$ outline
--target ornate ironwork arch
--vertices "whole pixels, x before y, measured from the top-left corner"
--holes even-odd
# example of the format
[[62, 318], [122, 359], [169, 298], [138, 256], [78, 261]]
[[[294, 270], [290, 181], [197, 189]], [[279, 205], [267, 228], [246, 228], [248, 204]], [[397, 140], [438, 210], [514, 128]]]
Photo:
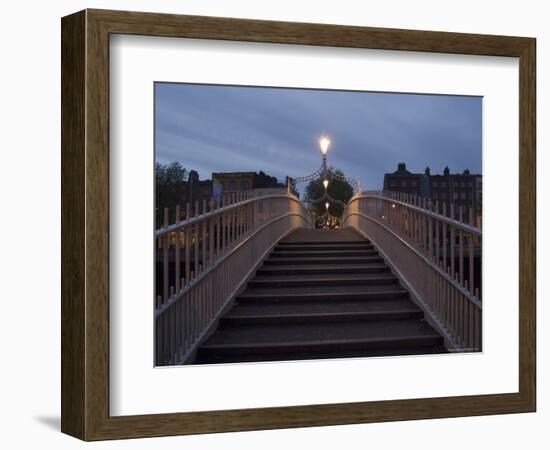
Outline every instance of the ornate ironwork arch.
[[[294, 190], [298, 184], [315, 180], [336, 180], [346, 182], [352, 186], [355, 195], [361, 193], [361, 188], [359, 180], [340, 174], [328, 166], [326, 151], [323, 154], [322, 164], [317, 170], [310, 174], [305, 176], [301, 176], [294, 178], [288, 178], [287, 185], [289, 192]], [[307, 201], [311, 204], [317, 204], [323, 201], [327, 200], [345, 207], [345, 204], [341, 201], [333, 198], [328, 194], [328, 190], [326, 188], [324, 194], [320, 198]]]

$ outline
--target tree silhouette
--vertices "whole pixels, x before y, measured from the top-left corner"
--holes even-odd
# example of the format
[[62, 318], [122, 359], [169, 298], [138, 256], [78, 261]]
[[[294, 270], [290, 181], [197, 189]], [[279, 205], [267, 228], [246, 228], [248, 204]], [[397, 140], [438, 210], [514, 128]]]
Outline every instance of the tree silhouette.
[[[179, 162], [172, 162], [168, 164], [155, 163], [155, 193], [156, 227], [164, 226], [164, 208], [168, 208], [173, 216], [175, 210], [175, 206], [184, 203], [186, 199], [186, 183], [189, 173]], [[174, 217], [170, 217], [170, 221], [174, 222]]]
[[[311, 206], [317, 216], [321, 216], [326, 213], [325, 201], [314, 203], [312, 202], [322, 197], [325, 193], [325, 189], [322, 183], [323, 179], [317, 179], [311, 181], [307, 186], [305, 192], [305, 201], [311, 204]], [[330, 179], [327, 189], [329, 196], [346, 204], [353, 195], [353, 188], [347, 181], [334, 178]], [[336, 217], [341, 218], [343, 213], [344, 208], [337, 203], [329, 202], [329, 214]], [[344, 173], [340, 170], [334, 170], [334, 172], [343, 177]]]

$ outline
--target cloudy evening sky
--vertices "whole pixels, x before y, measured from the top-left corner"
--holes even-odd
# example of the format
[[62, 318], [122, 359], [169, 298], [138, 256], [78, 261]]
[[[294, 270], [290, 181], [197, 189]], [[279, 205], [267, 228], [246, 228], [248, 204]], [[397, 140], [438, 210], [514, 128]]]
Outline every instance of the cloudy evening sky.
[[469, 169], [473, 173], [481, 173], [482, 98], [476, 97], [268, 88], [157, 83], [155, 87], [155, 103], [156, 161], [163, 163], [178, 161], [189, 170], [197, 170], [201, 179], [210, 178], [212, 172], [263, 171], [284, 181], [286, 174], [293, 177], [310, 174], [320, 166], [321, 159], [317, 141], [321, 134], [327, 134], [332, 142], [328, 156], [330, 165], [343, 171], [347, 176], [358, 178], [364, 190], [381, 189], [384, 173], [396, 171], [397, 163], [403, 161], [411, 172], [423, 172], [426, 166], [430, 166], [432, 174], [441, 173], [446, 165], [454, 173]]

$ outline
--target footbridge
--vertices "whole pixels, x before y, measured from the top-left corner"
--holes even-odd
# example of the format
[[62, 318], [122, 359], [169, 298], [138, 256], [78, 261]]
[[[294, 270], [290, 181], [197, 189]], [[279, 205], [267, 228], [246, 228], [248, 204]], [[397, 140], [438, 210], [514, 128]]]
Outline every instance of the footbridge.
[[419, 354], [481, 350], [481, 321], [482, 315], [480, 258], [482, 233], [472, 212], [409, 195], [387, 192], [358, 192], [347, 202], [339, 229], [315, 229], [313, 213], [297, 196], [284, 191], [261, 195], [253, 191], [229, 195], [224, 204], [189, 204], [164, 213], [164, 225], [155, 231], [156, 260], [155, 339], [156, 365], [329, 358], [360, 356]]

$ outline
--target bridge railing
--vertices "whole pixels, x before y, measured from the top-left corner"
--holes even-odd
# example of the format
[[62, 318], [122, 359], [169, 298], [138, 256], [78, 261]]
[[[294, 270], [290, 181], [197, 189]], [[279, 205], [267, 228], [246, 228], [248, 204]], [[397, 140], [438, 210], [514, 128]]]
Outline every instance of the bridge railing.
[[172, 224], [169, 209], [164, 209], [164, 226], [155, 231], [156, 253], [155, 356], [156, 365], [166, 365], [179, 364], [188, 359], [196, 345], [215, 322], [224, 308], [278, 240], [296, 227], [312, 227], [311, 214], [293, 194], [258, 195], [252, 191], [233, 194], [224, 205], [194, 203], [194, 208], [188, 203], [184, 210], [176, 206]]
[[476, 219], [473, 211], [468, 211], [468, 221], [465, 221], [465, 211], [461, 208], [412, 196], [407, 194], [390, 192], [367, 192], [355, 196], [349, 201], [344, 213], [343, 226], [353, 226], [370, 238], [407, 286], [413, 297], [428, 313], [428, 318], [444, 336], [448, 345], [458, 351], [481, 351], [481, 331], [482, 305], [480, 296], [481, 288], [481, 256], [482, 234], [481, 229], [475, 226]]

